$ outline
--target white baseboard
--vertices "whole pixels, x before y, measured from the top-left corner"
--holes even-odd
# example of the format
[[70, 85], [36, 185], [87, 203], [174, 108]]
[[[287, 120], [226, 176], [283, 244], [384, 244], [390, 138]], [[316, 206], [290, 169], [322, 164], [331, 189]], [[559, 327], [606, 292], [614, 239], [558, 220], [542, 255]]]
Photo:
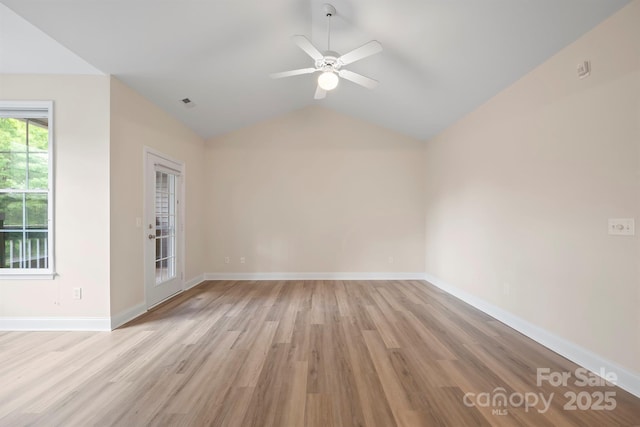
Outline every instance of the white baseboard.
[[563, 356], [577, 364], [597, 374], [602, 368], [617, 375], [617, 386], [640, 398], [640, 375], [620, 366], [615, 363], [527, 321], [478, 297], [445, 282], [426, 273], [423, 279], [444, 291], [482, 311], [553, 351]]
[[203, 277], [207, 280], [252, 280], [250, 281], [263, 280], [267, 281], [274, 280], [424, 280], [424, 273], [402, 273], [386, 272], [376, 273], [354, 272], [331, 272], [327, 273], [301, 272], [275, 272], [263, 273], [257, 272], [255, 273], [206, 273]]
[[198, 285], [204, 281], [205, 281], [205, 275], [201, 274], [185, 282], [183, 290], [185, 291], [190, 289]]
[[111, 323], [109, 317], [0, 317], [0, 331], [111, 331]]
[[138, 317], [143, 314], [147, 312], [146, 304], [142, 303], [135, 306], [125, 310], [111, 317], [111, 331]]

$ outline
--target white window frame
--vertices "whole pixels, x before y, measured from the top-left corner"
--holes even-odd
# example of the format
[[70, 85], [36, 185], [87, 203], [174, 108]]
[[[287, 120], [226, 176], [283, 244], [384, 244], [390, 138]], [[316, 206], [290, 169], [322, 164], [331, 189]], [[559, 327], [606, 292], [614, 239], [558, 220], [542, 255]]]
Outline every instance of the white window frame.
[[49, 186], [47, 194], [48, 214], [48, 268], [0, 268], [0, 280], [13, 279], [52, 279], [56, 276], [55, 269], [55, 261], [54, 244], [55, 238], [54, 234], [55, 230], [54, 225], [54, 151], [54, 126], [53, 115], [54, 105], [53, 101], [6, 101], [0, 100], [0, 117], [5, 118], [48, 118], [48, 182]]

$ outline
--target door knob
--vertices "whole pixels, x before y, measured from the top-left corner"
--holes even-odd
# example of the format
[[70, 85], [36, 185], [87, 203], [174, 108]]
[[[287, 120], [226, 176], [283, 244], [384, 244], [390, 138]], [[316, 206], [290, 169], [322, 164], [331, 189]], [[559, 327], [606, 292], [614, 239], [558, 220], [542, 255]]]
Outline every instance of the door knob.
[[156, 236], [153, 234], [149, 234], [148, 237], [150, 240], [155, 239]]

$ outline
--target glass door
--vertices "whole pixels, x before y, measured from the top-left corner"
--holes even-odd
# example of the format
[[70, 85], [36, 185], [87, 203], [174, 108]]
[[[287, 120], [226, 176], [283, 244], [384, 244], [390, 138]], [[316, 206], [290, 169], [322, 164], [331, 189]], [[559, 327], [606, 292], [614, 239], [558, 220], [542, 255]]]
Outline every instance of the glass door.
[[147, 307], [150, 308], [182, 290], [182, 280], [183, 282], [181, 253], [182, 243], [182, 218], [180, 202], [182, 179], [182, 165], [147, 151], [145, 188], [146, 206], [145, 218], [147, 222], [145, 230], [145, 286]]

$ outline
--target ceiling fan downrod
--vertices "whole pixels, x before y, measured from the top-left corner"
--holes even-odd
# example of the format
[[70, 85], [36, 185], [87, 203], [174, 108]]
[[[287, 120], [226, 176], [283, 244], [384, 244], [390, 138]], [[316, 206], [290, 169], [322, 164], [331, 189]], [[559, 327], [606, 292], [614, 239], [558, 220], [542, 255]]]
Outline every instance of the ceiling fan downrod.
[[324, 12], [328, 22], [327, 29], [327, 51], [331, 51], [330, 43], [331, 39], [330, 40], [331, 26], [331, 17], [335, 15], [337, 11], [333, 5], [327, 3], [323, 5]]

